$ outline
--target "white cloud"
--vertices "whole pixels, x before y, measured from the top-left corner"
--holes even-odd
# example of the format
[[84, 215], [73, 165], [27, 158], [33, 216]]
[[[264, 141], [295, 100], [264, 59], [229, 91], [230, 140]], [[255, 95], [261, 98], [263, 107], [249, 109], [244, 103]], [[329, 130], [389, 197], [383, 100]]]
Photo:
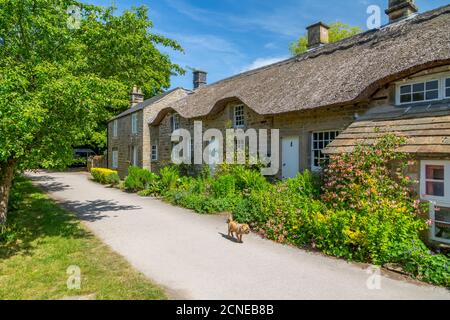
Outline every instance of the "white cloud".
[[198, 46], [210, 51], [235, 54], [240, 54], [239, 50], [233, 43], [222, 38], [217, 36], [211, 35], [184, 35], [180, 36], [179, 40], [181, 43], [185, 43], [194, 46]]
[[273, 42], [268, 42], [270, 43], [266, 43], [264, 46], [264, 48], [269, 49], [277, 49], [278, 47], [278, 45]]
[[190, 18], [195, 21], [200, 22], [206, 25], [225, 28], [228, 30], [240, 31], [261, 30], [287, 37], [297, 36], [304, 32], [304, 22], [311, 19], [308, 9], [315, 8], [323, 9], [323, 5], [318, 5], [316, 0], [288, 1], [277, 7], [273, 10], [267, 10], [266, 6], [254, 7], [252, 11], [238, 15], [210, 10], [191, 5], [181, 0], [166, 0], [166, 3], [180, 13]]
[[262, 58], [258, 58], [255, 60], [249, 65], [245, 67], [240, 71], [243, 72], [255, 69], [268, 65], [284, 60], [290, 58], [287, 56], [282, 56], [280, 57], [272, 57]]

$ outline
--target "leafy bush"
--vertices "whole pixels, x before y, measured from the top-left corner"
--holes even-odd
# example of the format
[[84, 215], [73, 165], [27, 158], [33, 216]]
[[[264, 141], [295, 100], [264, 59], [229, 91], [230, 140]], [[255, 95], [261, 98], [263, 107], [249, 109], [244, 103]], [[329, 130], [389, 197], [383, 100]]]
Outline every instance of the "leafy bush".
[[104, 168], [92, 168], [91, 170], [91, 174], [93, 178], [93, 180], [99, 183], [103, 184], [118, 185], [120, 181], [120, 179], [117, 171]]
[[219, 176], [215, 179], [213, 181], [211, 185], [212, 192], [214, 197], [221, 198], [233, 197], [235, 195], [236, 191], [236, 180], [234, 176], [227, 174], [225, 175]]
[[160, 178], [162, 191], [165, 192], [176, 189], [177, 185], [180, 180], [180, 175], [178, 170], [177, 167], [173, 166], [166, 166], [160, 170]]
[[114, 186], [118, 186], [120, 182], [120, 178], [117, 172], [110, 173], [112, 174], [107, 175], [106, 180], [106, 184], [108, 184]]
[[230, 175], [234, 177], [235, 181], [236, 190], [240, 191], [249, 190], [263, 190], [271, 185], [264, 176], [262, 176], [259, 170], [251, 169], [245, 166], [241, 165], [223, 165], [217, 173], [216, 176], [218, 177], [226, 175]]
[[128, 169], [128, 175], [124, 181], [124, 185], [127, 190], [134, 192], [143, 190], [149, 187], [159, 179], [158, 175], [149, 171], [150, 170], [140, 168], [135, 166], [130, 166]]
[[168, 200], [174, 204], [193, 210], [199, 213], [208, 213], [208, 214], [227, 211], [231, 211], [235, 205], [236, 199], [226, 198], [220, 198], [208, 197], [207, 195], [188, 192], [186, 191], [182, 192], [178, 191], [170, 191], [166, 196]]
[[354, 152], [332, 157], [325, 172], [323, 200], [334, 210], [327, 210], [316, 225], [316, 245], [326, 253], [381, 265], [394, 262], [401, 263], [406, 271], [432, 283], [448, 285], [448, 280], [443, 282], [444, 276], [450, 277], [449, 269], [450, 259], [442, 255], [432, 255], [420, 238], [420, 233], [429, 227], [421, 217], [427, 215], [427, 207], [422, 206], [416, 198], [410, 180], [404, 173], [408, 158], [405, 154], [394, 152], [404, 140], [387, 134], [371, 146], [358, 146]]

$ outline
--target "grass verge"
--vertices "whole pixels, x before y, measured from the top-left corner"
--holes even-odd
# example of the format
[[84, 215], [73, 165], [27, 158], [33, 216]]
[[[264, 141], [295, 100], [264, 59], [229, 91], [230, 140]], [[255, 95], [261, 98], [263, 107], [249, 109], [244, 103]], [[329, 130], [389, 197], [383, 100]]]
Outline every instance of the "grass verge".
[[[96, 299], [167, 299], [163, 290], [148, 280], [141, 274], [132, 268], [122, 257], [111, 250], [82, 226], [75, 215], [61, 208], [40, 190], [32, 185], [30, 181], [24, 178], [19, 178], [15, 183], [11, 197], [11, 207], [8, 218], [7, 228], [0, 233], [0, 300], [13, 299], [60, 299], [65, 297], [86, 296]], [[80, 289], [68, 289], [67, 282], [71, 274], [67, 273], [69, 266], [78, 266], [81, 273]]]

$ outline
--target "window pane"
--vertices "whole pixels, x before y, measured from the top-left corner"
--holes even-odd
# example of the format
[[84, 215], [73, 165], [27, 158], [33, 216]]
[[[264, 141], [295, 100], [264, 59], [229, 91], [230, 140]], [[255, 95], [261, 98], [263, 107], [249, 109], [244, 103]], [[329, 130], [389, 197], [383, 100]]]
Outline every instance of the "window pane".
[[413, 101], [423, 101], [424, 99], [424, 93], [422, 92], [418, 93], [413, 93]]
[[447, 88], [446, 91], [446, 97], [450, 97], [450, 88]]
[[404, 85], [406, 86], [401, 86], [400, 89], [400, 93], [403, 94], [407, 93], [411, 93], [411, 85]]
[[447, 78], [446, 81], [445, 87], [446, 85], [446, 87], [450, 87], [450, 78]]
[[401, 103], [406, 103], [411, 102], [411, 94], [407, 94], [405, 95], [401, 95], [400, 100]]
[[426, 184], [426, 194], [432, 196], [436, 196], [443, 197], [444, 195], [444, 182], [437, 182], [427, 181]]
[[426, 83], [426, 89], [429, 90], [437, 90], [438, 88], [438, 80], [433, 80], [435, 81], [430, 81]]
[[424, 83], [416, 83], [418, 84], [414, 84], [413, 87], [413, 92], [417, 92], [424, 91], [425, 86]]
[[438, 165], [426, 165], [426, 179], [439, 180], [444, 180], [444, 166]]
[[432, 91], [428, 91], [426, 94], [426, 100], [431, 100], [438, 99], [438, 90], [434, 90]]
[[450, 240], [450, 208], [438, 207], [435, 212], [435, 237], [440, 238], [446, 239]]

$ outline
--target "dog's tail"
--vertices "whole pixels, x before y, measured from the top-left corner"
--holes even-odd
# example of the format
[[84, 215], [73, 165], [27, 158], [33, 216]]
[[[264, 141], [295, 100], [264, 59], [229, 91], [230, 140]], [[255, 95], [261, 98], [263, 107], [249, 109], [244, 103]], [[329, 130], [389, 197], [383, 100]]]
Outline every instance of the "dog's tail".
[[229, 222], [233, 221], [232, 213], [229, 213], [229, 216], [227, 220], [227, 223], [231, 223]]

